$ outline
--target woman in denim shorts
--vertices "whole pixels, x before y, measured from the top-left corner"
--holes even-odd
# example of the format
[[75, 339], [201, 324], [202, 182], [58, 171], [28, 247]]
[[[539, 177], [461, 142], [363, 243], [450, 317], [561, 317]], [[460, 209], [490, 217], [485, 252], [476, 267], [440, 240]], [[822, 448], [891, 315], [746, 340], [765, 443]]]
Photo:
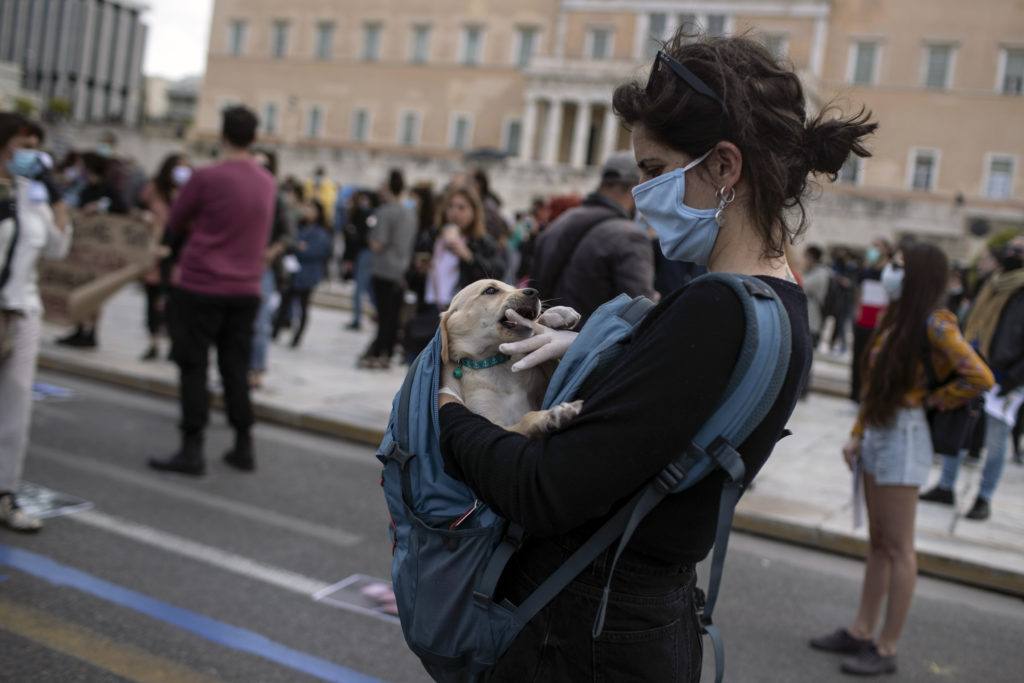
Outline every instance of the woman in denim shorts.
[[[992, 373], [962, 337], [954, 314], [940, 307], [945, 298], [949, 267], [947, 256], [938, 248], [926, 243], [907, 244], [881, 277], [891, 302], [861, 359], [862, 393], [858, 418], [842, 454], [851, 468], [857, 463], [861, 472], [869, 522], [869, 550], [858, 611], [852, 627], [810, 640], [813, 648], [853, 655], [842, 662], [841, 669], [846, 673], [870, 675], [895, 672], [898, 640], [912, 601], [917, 568], [914, 546], [914, 531], [918, 489], [927, 481], [933, 454], [925, 408], [953, 409], [988, 390], [995, 383]], [[932, 392], [922, 360], [925, 333], [935, 376], [950, 379]], [[875, 639], [876, 627], [883, 603], [887, 605], [882, 628]]]

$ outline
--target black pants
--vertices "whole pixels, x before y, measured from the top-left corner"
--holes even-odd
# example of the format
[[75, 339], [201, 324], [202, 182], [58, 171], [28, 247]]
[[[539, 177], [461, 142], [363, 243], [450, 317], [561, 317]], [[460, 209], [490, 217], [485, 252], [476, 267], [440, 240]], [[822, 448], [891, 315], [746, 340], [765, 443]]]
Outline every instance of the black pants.
[[237, 432], [247, 432], [254, 422], [247, 376], [250, 362], [254, 320], [260, 304], [259, 296], [225, 297], [204, 295], [176, 288], [172, 292], [172, 316], [171, 331], [175, 360], [179, 368], [180, 380], [181, 430], [186, 435], [200, 434], [208, 423], [209, 397], [207, 386], [209, 348], [215, 345], [219, 372], [221, 376], [228, 420]]
[[165, 323], [165, 302], [166, 296], [163, 289], [160, 285], [145, 283], [145, 290], [147, 303], [146, 314], [146, 322], [148, 331], [150, 335], [158, 335]]
[[[622, 681], [683, 682], [700, 680], [702, 649], [694, 601], [696, 578], [693, 566], [670, 566], [631, 561], [624, 556], [616, 567], [602, 634], [595, 639], [591, 633], [615, 545], [585, 570], [524, 627], [501, 658], [489, 683], [531, 681], [615, 682]], [[502, 592], [517, 605], [567, 558], [572, 549], [551, 538], [530, 543], [513, 559], [502, 581]]]
[[402, 303], [403, 288], [399, 283], [381, 278], [373, 277], [371, 283], [374, 294], [378, 317], [378, 334], [366, 354], [369, 357], [376, 357], [386, 361], [390, 361], [397, 339], [399, 315]]
[[299, 321], [291, 342], [291, 346], [298, 346], [308, 320], [308, 307], [311, 296], [312, 290], [298, 290], [290, 287], [283, 293], [274, 325], [272, 337], [276, 338], [281, 328], [292, 324], [291, 313], [293, 302], [297, 300], [299, 305]]
[[850, 396], [853, 401], [859, 402], [861, 390], [861, 373], [862, 357], [866, 351], [869, 338], [874, 331], [874, 328], [865, 327], [860, 325], [854, 324], [853, 329], [853, 338], [851, 374], [851, 392]]

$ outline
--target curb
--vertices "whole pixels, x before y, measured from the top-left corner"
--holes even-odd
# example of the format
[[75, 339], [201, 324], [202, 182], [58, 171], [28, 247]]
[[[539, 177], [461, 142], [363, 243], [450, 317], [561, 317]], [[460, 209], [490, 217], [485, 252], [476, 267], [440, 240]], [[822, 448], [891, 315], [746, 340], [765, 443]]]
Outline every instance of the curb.
[[[733, 529], [774, 540], [862, 559], [867, 555], [867, 542], [861, 539], [760, 515], [736, 511], [733, 522]], [[968, 561], [919, 550], [917, 554], [919, 573], [1024, 598], [1024, 574], [990, 567]], [[330, 436], [334, 436], [375, 447], [383, 440], [383, 430], [302, 413], [253, 400], [254, 415], [261, 420]], [[39, 367], [79, 376], [139, 391], [175, 398], [179, 395], [177, 382], [173, 380], [143, 378], [125, 371], [100, 369], [54, 357], [41, 350], [38, 359]], [[212, 392], [211, 405], [223, 410], [223, 401], [220, 392]]]
[[[860, 559], [866, 558], [869, 546], [865, 540], [812, 527], [804, 526], [754, 514], [736, 511], [733, 522], [733, 529], [754, 535]], [[918, 573], [1019, 597], [1024, 597], [1024, 574], [994, 568], [972, 562], [917, 549]]]

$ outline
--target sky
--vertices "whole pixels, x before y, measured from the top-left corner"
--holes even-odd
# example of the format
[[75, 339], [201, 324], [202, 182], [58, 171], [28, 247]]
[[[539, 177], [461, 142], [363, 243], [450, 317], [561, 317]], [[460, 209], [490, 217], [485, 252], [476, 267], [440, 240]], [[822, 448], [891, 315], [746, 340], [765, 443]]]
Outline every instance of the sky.
[[161, 76], [177, 80], [185, 76], [200, 75], [204, 72], [213, 4], [213, 0], [145, 0], [150, 9], [144, 14], [144, 20], [149, 29], [143, 64], [143, 73], [148, 76]]

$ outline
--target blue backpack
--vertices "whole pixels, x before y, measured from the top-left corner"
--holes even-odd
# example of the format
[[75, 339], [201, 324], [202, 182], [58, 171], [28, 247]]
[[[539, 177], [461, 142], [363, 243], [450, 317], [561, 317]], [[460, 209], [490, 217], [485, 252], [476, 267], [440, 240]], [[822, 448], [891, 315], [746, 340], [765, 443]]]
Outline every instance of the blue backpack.
[[[403, 633], [408, 644], [435, 681], [450, 683], [484, 679], [522, 628], [605, 549], [619, 539], [611, 571], [642, 518], [666, 496], [686, 489], [719, 467], [728, 474], [721, 499], [709, 586], [700, 616], [701, 629], [712, 638], [716, 659], [716, 682], [725, 672], [721, 635], [711, 621], [735, 505], [741, 493], [745, 467], [736, 449], [771, 409], [784, 382], [789, 364], [790, 331], [787, 313], [772, 288], [753, 277], [711, 273], [698, 279], [726, 283], [741, 300], [747, 324], [741, 354], [719, 405], [691, 443], [518, 606], [494, 599], [495, 589], [509, 559], [522, 543], [524, 531], [483, 504], [468, 486], [446, 475], [439, 447], [438, 386], [441, 368], [439, 332], [413, 363], [394, 401], [386, 434], [377, 454], [383, 465], [382, 485], [391, 518], [390, 533], [393, 545], [392, 577]], [[642, 297], [618, 296], [594, 313], [564, 356], [550, 382], [543, 408], [576, 398], [585, 389], [588, 379], [600, 380], [603, 367], [615, 359], [654, 303]], [[602, 631], [611, 573], [593, 628], [595, 638]]]

